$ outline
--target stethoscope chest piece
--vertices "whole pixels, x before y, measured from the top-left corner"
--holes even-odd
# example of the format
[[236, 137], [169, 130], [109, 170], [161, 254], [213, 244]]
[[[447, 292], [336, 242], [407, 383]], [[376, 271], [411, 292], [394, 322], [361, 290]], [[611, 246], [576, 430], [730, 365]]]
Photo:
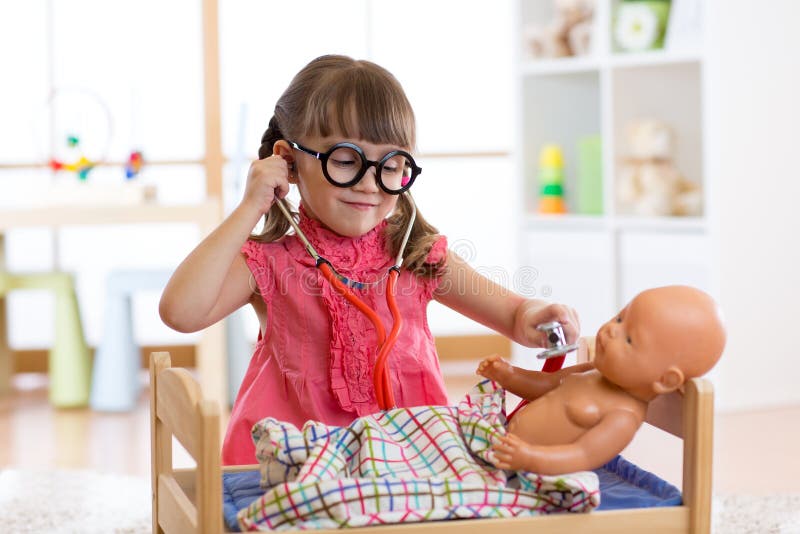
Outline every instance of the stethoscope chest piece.
[[578, 343], [567, 345], [562, 325], [556, 321], [539, 324], [536, 328], [540, 331], [545, 332], [547, 337], [547, 348], [536, 356], [540, 359], [546, 359], [561, 356], [578, 349]]

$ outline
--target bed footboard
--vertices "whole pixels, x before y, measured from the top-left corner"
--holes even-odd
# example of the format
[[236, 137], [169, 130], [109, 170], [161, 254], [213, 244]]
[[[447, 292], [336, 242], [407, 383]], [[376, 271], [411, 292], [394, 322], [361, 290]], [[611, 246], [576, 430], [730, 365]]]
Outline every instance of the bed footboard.
[[[171, 367], [169, 354], [165, 352], [152, 353], [150, 364], [151, 396], [151, 459], [153, 532], [189, 532], [217, 533], [223, 530], [222, 517], [221, 473], [219, 455], [219, 408], [210, 401], [203, 400], [198, 383], [185, 369]], [[192, 471], [173, 471], [172, 458], [172, 436], [177, 439], [195, 461], [199, 469]]]

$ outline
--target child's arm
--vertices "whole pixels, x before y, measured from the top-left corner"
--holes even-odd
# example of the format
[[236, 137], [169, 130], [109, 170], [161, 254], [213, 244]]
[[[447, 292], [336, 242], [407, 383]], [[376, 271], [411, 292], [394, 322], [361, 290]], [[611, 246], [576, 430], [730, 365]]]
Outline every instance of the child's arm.
[[471, 268], [465, 261], [452, 251], [448, 251], [447, 266], [435, 294], [437, 301], [466, 316], [473, 319], [524, 346], [533, 347], [546, 347], [546, 334], [535, 329], [537, 325], [551, 321], [561, 322], [568, 343], [574, 343], [578, 338], [580, 327], [576, 312], [569, 307], [559, 304], [553, 304], [537, 299], [526, 299], [510, 290], [493, 282]]
[[507, 391], [524, 399], [533, 400], [542, 396], [559, 385], [563, 377], [572, 373], [587, 371], [593, 369], [593, 364], [585, 363], [564, 368], [556, 372], [551, 373], [529, 370], [514, 366], [497, 355], [492, 355], [481, 361], [476, 371], [479, 375], [493, 380]]
[[607, 414], [599, 423], [574, 442], [569, 444], [544, 446], [530, 444], [513, 434], [501, 437], [499, 442], [494, 445], [493, 450], [497, 459], [496, 466], [502, 469], [524, 470], [546, 475], [556, 475], [594, 469], [610, 461], [630, 443], [642, 422], [632, 412], [620, 409]]
[[178, 267], [166, 287], [160, 301], [159, 312], [164, 323], [176, 330], [183, 332], [192, 332], [200, 330], [220, 320], [248, 302], [253, 294], [250, 277], [251, 273], [240, 250], [260, 218], [271, 206], [276, 195], [283, 197], [289, 192], [287, 162], [278, 155], [254, 162], [250, 167], [244, 198], [238, 207], [208, 236], [198, 245]]

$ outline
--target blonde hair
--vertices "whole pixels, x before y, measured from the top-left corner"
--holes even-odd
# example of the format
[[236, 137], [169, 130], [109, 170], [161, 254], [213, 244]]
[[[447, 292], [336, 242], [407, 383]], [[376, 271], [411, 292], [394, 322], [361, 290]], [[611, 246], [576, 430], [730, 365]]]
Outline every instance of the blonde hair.
[[[295, 76], [276, 104], [273, 115], [261, 141], [258, 158], [263, 159], [272, 155], [275, 142], [282, 139], [295, 140], [307, 135], [325, 137], [337, 134], [378, 144], [391, 144], [412, 150], [416, 143], [414, 113], [400, 84], [390, 72], [374, 63], [338, 55], [326, 55], [313, 60]], [[445, 261], [430, 265], [424, 261], [438, 237], [438, 232], [418, 211], [404, 255], [403, 267], [421, 276], [436, 277]], [[386, 234], [391, 256], [397, 255], [412, 211], [410, 201], [401, 193], [394, 213], [387, 219]], [[288, 233], [290, 226], [277, 206], [273, 205], [265, 217], [261, 234], [249, 236], [252, 240], [262, 242], [276, 241]]]

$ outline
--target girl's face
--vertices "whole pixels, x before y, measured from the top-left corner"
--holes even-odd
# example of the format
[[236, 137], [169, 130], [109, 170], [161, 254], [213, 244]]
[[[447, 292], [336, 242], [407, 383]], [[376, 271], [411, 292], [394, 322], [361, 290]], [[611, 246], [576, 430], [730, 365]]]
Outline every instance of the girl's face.
[[[398, 195], [391, 195], [384, 192], [377, 183], [375, 167], [370, 167], [360, 181], [352, 187], [346, 188], [337, 187], [328, 182], [323, 173], [321, 161], [299, 150], [293, 149], [295, 173], [299, 190], [305, 209], [309, 216], [319, 221], [328, 228], [341, 236], [356, 237], [361, 236], [374, 228], [395, 209]], [[392, 145], [378, 145], [359, 139], [332, 137], [308, 137], [298, 140], [301, 144], [315, 151], [324, 152], [337, 143], [346, 141], [358, 145], [363, 151], [367, 159], [377, 161], [390, 151], [403, 148]]]

